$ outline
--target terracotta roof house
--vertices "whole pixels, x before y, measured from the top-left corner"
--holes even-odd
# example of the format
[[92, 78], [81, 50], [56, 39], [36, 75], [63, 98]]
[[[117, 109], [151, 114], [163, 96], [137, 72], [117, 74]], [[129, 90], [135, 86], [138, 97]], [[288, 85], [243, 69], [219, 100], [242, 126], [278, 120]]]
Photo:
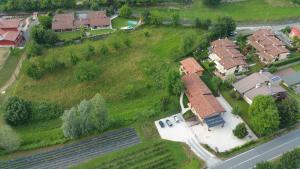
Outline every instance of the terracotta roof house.
[[21, 19], [10, 19], [12, 20], [6, 19], [0, 19], [0, 47], [16, 47], [20, 46], [20, 45], [24, 39], [23, 37], [23, 33], [21, 31], [23, 24]]
[[242, 54], [240, 52], [237, 45], [233, 42], [228, 39], [220, 39], [211, 43], [211, 49], [209, 57], [215, 64], [216, 70], [215, 74], [225, 78], [226, 76], [237, 73], [246, 71], [248, 67], [248, 65], [246, 62], [246, 57]]
[[286, 59], [290, 53], [288, 49], [286, 48], [284, 43], [275, 36], [274, 32], [271, 31], [273, 30], [267, 29], [259, 29], [251, 35], [248, 39], [248, 43], [254, 48], [255, 48], [259, 57], [264, 64], [269, 64], [274, 62], [280, 60]]
[[215, 97], [213, 95], [211, 91], [199, 77], [196, 73], [192, 73], [194, 74], [187, 74], [182, 77], [183, 82], [186, 89], [185, 93], [188, 98], [189, 102], [189, 104], [188, 104], [191, 108], [192, 112], [197, 116], [202, 123], [206, 123], [208, 127], [209, 128], [222, 124], [222, 126], [225, 122], [221, 116], [222, 113], [225, 113], [225, 110]]
[[62, 14], [56, 14], [53, 19], [52, 24], [52, 30], [57, 32], [66, 31], [73, 31], [80, 28], [80, 26], [83, 26], [88, 27], [94, 29], [106, 28], [110, 28], [111, 26], [111, 21], [109, 17], [107, 16], [105, 11], [90, 11], [88, 12], [80, 15], [80, 17], [75, 13], [74, 12]]
[[296, 25], [291, 27], [291, 31], [289, 35], [289, 36], [293, 38], [296, 37], [300, 38], [300, 25]]
[[247, 103], [252, 104], [254, 98], [259, 95], [268, 95], [272, 96], [277, 99], [282, 99], [286, 97], [286, 90], [280, 86], [281, 78], [272, 74], [268, 72], [263, 72], [261, 71], [257, 73], [254, 73], [240, 80], [233, 84], [234, 89], [241, 94], [246, 101]]
[[200, 76], [202, 75], [204, 70], [201, 66], [193, 57], [188, 57], [190, 58], [187, 58], [181, 61], [180, 72], [182, 72], [186, 74], [191, 74], [195, 73], [199, 75]]

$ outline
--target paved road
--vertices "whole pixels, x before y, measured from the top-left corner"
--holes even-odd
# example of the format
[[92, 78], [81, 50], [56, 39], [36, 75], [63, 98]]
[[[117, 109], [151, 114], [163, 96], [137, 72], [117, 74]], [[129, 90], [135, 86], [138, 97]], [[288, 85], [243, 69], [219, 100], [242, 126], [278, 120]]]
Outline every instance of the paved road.
[[58, 149], [43, 153], [41, 153], [8, 161], [0, 161], [0, 169], [65, 169], [69, 167], [74, 165], [79, 164], [85, 161], [105, 154], [132, 146], [140, 143], [140, 140], [135, 130], [131, 128], [125, 128], [105, 133], [99, 136], [88, 139], [74, 143], [65, 145], [64, 147]]
[[299, 129], [279, 137], [269, 142], [259, 146], [253, 149], [227, 160], [220, 163], [216, 166], [214, 167], [209, 168], [211, 169], [248, 169], [253, 167], [259, 162], [271, 160], [279, 156], [285, 152], [289, 151], [295, 148], [300, 147], [300, 129]]

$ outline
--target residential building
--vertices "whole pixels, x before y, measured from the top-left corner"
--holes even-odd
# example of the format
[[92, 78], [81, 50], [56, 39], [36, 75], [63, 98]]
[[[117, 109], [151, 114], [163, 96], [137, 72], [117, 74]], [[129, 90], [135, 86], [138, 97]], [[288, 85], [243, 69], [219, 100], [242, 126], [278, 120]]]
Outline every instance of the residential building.
[[23, 40], [24, 40], [22, 31], [23, 23], [21, 19], [0, 19], [0, 47], [16, 47], [20, 46]]
[[214, 96], [210, 90], [200, 78], [199, 76], [202, 76], [204, 69], [200, 65], [192, 56], [181, 61], [180, 72], [186, 74], [182, 78], [182, 80], [186, 89], [185, 93], [189, 101], [188, 105], [192, 111], [198, 118], [202, 124], [204, 123], [208, 126], [208, 130], [215, 126], [221, 125], [223, 126], [225, 122], [220, 114], [225, 113], [225, 109], [222, 106]]
[[259, 71], [261, 72], [254, 73], [240, 80], [233, 84], [234, 89], [241, 94], [246, 101], [247, 103], [252, 104], [254, 98], [259, 95], [268, 95], [272, 96], [278, 100], [280, 100], [286, 97], [286, 90], [280, 86], [281, 80], [281, 78], [272, 74], [268, 72]]
[[242, 54], [240, 52], [237, 45], [233, 42], [228, 39], [220, 39], [211, 43], [211, 49], [209, 57], [215, 64], [216, 70], [215, 74], [221, 77], [226, 77], [229, 75], [246, 71], [248, 67], [248, 65], [246, 62], [246, 57]]
[[180, 62], [181, 63], [180, 70], [181, 73], [190, 74], [196, 73], [197, 74], [200, 76], [202, 76], [204, 70], [201, 66], [193, 57], [190, 57], [185, 59]]
[[291, 27], [291, 31], [289, 35], [291, 38], [297, 37], [300, 38], [300, 25], [296, 25]]
[[87, 27], [92, 29], [96, 29], [111, 28], [111, 21], [109, 17], [107, 16], [105, 11], [90, 11], [86, 13], [82, 13], [78, 14], [73, 12], [69, 13], [61, 14], [56, 14], [53, 19], [52, 24], [52, 30], [57, 32], [68, 31], [73, 31], [78, 29], [82, 26]]
[[274, 62], [280, 60], [286, 59], [290, 53], [288, 49], [286, 48], [284, 43], [276, 37], [273, 31], [269, 29], [260, 29], [255, 32], [248, 38], [248, 42], [252, 47], [256, 49], [258, 55], [262, 63], [267, 64], [273, 63]]
[[199, 77], [196, 73], [192, 73], [194, 74], [187, 74], [182, 77], [183, 82], [186, 89], [185, 93], [188, 98], [189, 102], [188, 104], [192, 111], [198, 118], [200, 120], [201, 124], [205, 124], [204, 123], [208, 126], [208, 130], [213, 127], [216, 126], [221, 125], [223, 126], [225, 122], [220, 114], [225, 113], [225, 110], [215, 97], [213, 95], [211, 91]]

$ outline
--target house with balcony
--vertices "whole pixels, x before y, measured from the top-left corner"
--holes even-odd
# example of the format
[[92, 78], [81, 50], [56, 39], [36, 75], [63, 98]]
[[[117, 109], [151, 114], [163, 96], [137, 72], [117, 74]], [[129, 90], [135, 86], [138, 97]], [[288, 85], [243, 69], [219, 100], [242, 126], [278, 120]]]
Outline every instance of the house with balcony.
[[275, 36], [274, 32], [270, 29], [259, 29], [250, 36], [249, 36], [248, 40], [248, 44], [252, 46], [256, 51], [256, 53], [260, 59], [262, 63], [266, 64], [267, 65], [272, 63], [276, 61], [285, 59], [289, 56], [290, 52], [282, 41]]
[[219, 39], [213, 42], [212, 41], [210, 50], [209, 59], [215, 63], [215, 67], [216, 69], [215, 74], [223, 79], [230, 75], [247, 71], [248, 69], [248, 65], [246, 61], [246, 57], [238, 50], [238, 46], [235, 43], [228, 39]]

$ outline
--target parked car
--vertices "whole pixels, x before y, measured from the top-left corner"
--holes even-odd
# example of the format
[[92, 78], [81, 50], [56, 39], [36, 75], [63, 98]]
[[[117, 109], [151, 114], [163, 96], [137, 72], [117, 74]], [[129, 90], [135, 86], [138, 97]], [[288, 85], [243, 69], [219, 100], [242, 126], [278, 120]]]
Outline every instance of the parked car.
[[180, 118], [179, 120], [178, 116], [173, 116], [174, 120], [176, 123], [180, 123]]
[[165, 126], [165, 124], [161, 121], [159, 121], [159, 124], [161, 128], [164, 128]]
[[173, 125], [171, 121], [170, 120], [166, 120], [166, 124], [170, 127], [174, 126]]

